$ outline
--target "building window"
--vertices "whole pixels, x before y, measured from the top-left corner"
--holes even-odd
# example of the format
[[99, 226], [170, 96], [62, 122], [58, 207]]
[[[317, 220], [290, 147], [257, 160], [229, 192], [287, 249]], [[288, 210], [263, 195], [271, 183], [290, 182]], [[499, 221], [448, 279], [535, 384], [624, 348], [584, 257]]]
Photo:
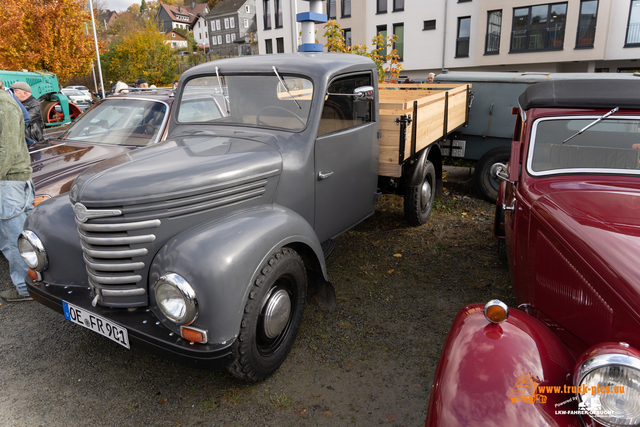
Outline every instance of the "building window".
[[396, 37], [396, 41], [394, 43], [394, 49], [396, 49], [399, 61], [403, 61], [404, 31], [404, 23], [393, 24], [393, 33]]
[[231, 42], [234, 42], [236, 39], [236, 35], [237, 34], [233, 33], [231, 35]]
[[632, 0], [630, 9], [625, 46], [626, 47], [635, 47], [640, 46], [640, 1], [636, 0]]
[[211, 30], [214, 31], [215, 31], [216, 27], [215, 29], [215, 21], [211, 21]]
[[345, 46], [352, 46], [352, 36], [351, 29], [343, 29], [343, 33], [345, 44]]
[[458, 3], [469, 2], [473, 1], [471, 0], [458, 0]]
[[248, 19], [245, 19], [243, 20], [244, 28], [249, 28], [249, 21]]
[[278, 38], [277, 37], [276, 42], [277, 53], [284, 53], [284, 38]]
[[435, 30], [436, 28], [436, 20], [429, 20], [427, 21], [423, 21], [423, 31], [430, 30]]
[[563, 49], [567, 3], [559, 3], [555, 4], [546, 4], [514, 9], [513, 22], [513, 26], [511, 36], [511, 52], [517, 52], [547, 50], [559, 50]]
[[245, 5], [245, 13], [250, 13], [250, 7], [249, 5]]
[[230, 34], [226, 34], [225, 36], [225, 40], [228, 45], [231, 41], [230, 38]]
[[268, 0], [263, 0], [263, 9], [264, 17], [263, 15], [264, 25], [264, 30], [271, 29], [271, 24], [270, 5], [270, 1]]
[[235, 28], [235, 21], [234, 17], [230, 17], [229, 19], [230, 23], [230, 28]]
[[328, 19], [336, 19], [336, 0], [327, 0], [327, 13]]
[[266, 39], [265, 42], [265, 50], [266, 54], [272, 54], [273, 52], [272, 40], [270, 39]]
[[387, 13], [387, 0], [376, 0], [377, 2], [377, 13], [380, 14]]
[[221, 29], [221, 24], [220, 20], [216, 20], [216, 29], [219, 30]]
[[222, 43], [222, 37], [223, 36], [219, 35], [217, 37], [218, 44], [221, 45]]
[[469, 55], [470, 25], [471, 17], [459, 17], [458, 20], [458, 24], [456, 44], [456, 52], [455, 57], [457, 58], [470, 56]]
[[487, 29], [485, 44], [485, 54], [498, 54], [499, 52], [500, 40], [501, 32], [502, 10], [497, 10], [488, 12]]
[[214, 36], [212, 38], [212, 45], [217, 45], [217, 38], [218, 37]]
[[341, 17], [344, 18], [351, 17], [351, 0], [342, 0], [341, 5]]
[[385, 25], [381, 25], [376, 27], [376, 30], [377, 34], [381, 36], [384, 40], [384, 44], [382, 45], [378, 45], [378, 56], [380, 56], [384, 62], [385, 60], [386, 62], [387, 50], [386, 46], [387, 32], [387, 26]]
[[581, 0], [580, 11], [576, 41], [576, 48], [592, 48], [594, 44], [598, 4], [598, 0]]
[[404, 9], [404, 0], [393, 0], [393, 10], [394, 12], [399, 11], [403, 11]]
[[282, 0], [275, 0], [274, 4], [275, 8], [275, 28], [282, 28], [283, 26], [282, 5]]
[[224, 27], [225, 29], [229, 29], [229, 18], [224, 18]]

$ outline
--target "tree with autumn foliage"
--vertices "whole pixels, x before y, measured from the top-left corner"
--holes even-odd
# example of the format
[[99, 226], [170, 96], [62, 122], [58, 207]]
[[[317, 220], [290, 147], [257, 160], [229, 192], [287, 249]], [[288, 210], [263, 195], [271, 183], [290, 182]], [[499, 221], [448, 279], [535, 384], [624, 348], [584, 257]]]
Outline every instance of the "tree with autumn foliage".
[[375, 62], [378, 70], [378, 78], [380, 83], [384, 82], [387, 71], [391, 80], [397, 80], [400, 72], [403, 68], [399, 61], [400, 59], [397, 51], [393, 46], [397, 39], [397, 35], [392, 35], [385, 37], [378, 33], [372, 40], [372, 48], [370, 51], [365, 44], [351, 46], [347, 46], [345, 42], [344, 34], [339, 23], [334, 20], [329, 20], [325, 26], [325, 31], [324, 36], [327, 41], [324, 46], [331, 52], [351, 53], [370, 58]]
[[93, 36], [86, 35], [85, 22], [91, 22], [89, 12], [85, 10], [85, 0], [49, 0], [45, 1], [23, 0], [2, 0], [3, 10], [3, 17], [0, 22], [0, 69], [11, 70], [48, 71], [56, 74], [61, 82], [72, 76], [90, 73], [92, 60], [95, 56]]
[[102, 66], [107, 80], [119, 80], [130, 83], [139, 78], [144, 78], [150, 85], [163, 86], [170, 84], [177, 74], [177, 62], [174, 51], [169, 45], [165, 43], [164, 36], [153, 21], [147, 21], [145, 27], [142, 31], [128, 34], [111, 44], [108, 51], [102, 57]]

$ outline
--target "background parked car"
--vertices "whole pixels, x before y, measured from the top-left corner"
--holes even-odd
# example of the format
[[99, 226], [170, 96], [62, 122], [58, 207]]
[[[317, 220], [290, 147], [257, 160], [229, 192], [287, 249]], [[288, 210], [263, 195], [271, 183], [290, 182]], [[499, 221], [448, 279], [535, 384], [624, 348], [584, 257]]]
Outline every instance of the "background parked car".
[[85, 86], [68, 86], [63, 89], [69, 89], [78, 90], [87, 95], [92, 97], [92, 94], [90, 90]]
[[73, 103], [79, 107], [83, 111], [93, 104], [93, 99], [91, 95], [75, 89], [67, 89], [65, 88], [60, 91], [69, 98], [69, 101]]

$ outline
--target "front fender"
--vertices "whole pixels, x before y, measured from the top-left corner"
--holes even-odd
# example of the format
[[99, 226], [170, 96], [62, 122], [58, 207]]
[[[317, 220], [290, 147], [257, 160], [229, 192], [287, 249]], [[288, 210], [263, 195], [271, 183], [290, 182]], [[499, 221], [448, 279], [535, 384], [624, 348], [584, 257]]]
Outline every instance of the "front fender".
[[[556, 411], [577, 411], [577, 403], [572, 394], [564, 392], [564, 385], [571, 385], [570, 378], [575, 362], [574, 358], [555, 335], [539, 321], [519, 310], [511, 310], [508, 320], [500, 324], [491, 324], [485, 319], [482, 304], [474, 304], [464, 308], [457, 314], [442, 351], [432, 387], [426, 422], [426, 426], [520, 426], [582, 426], [578, 415], [560, 414]], [[532, 384], [538, 384], [530, 398], [525, 398], [524, 382], [518, 380], [524, 376], [532, 378]], [[546, 386], [557, 386], [557, 389], [547, 390]]]
[[[326, 279], [326, 267], [320, 244], [314, 231], [307, 221], [292, 210], [276, 205], [262, 205], [199, 225], [183, 232], [167, 242], [154, 258], [149, 275], [149, 291], [151, 308], [160, 319], [164, 319], [156, 304], [153, 286], [159, 277], [169, 272], [179, 274], [191, 284], [197, 294], [199, 302], [199, 316], [192, 325], [208, 330], [210, 343], [225, 343], [235, 339], [238, 333], [243, 312], [249, 290], [261, 267], [278, 248], [289, 245], [298, 248], [308, 248], [306, 258], [313, 257]], [[178, 327], [166, 320], [166, 325], [178, 333]]]

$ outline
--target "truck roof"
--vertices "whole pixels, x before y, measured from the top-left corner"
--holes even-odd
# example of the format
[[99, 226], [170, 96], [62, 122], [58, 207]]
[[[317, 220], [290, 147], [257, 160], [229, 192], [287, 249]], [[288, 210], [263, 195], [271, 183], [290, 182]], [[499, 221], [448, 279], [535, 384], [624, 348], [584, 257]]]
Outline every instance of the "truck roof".
[[193, 75], [204, 74], [214, 74], [217, 66], [220, 74], [239, 73], [257, 73], [272, 72], [272, 66], [276, 67], [279, 73], [302, 74], [315, 78], [320, 78], [326, 75], [332, 75], [355, 71], [372, 70], [376, 69], [375, 63], [370, 59], [355, 54], [333, 53], [298, 53], [294, 54], [256, 55], [233, 58], [221, 59], [196, 66], [185, 72], [182, 77], [187, 79]]
[[563, 80], [543, 82], [529, 86], [519, 98], [520, 107], [525, 110], [536, 107], [583, 108], [590, 108], [609, 109], [617, 107], [624, 109], [640, 109], [640, 80], [608, 79], [595, 79], [590, 80]]

